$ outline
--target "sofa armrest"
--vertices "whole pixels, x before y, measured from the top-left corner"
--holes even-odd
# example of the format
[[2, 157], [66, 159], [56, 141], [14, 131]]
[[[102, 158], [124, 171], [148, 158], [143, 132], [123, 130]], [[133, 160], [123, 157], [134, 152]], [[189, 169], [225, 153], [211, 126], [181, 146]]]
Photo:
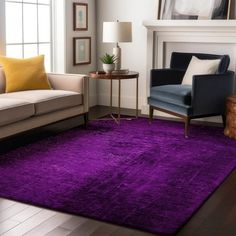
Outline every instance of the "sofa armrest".
[[185, 71], [178, 70], [174, 69], [152, 69], [151, 72], [151, 87], [164, 85], [173, 84], [181, 84], [183, 77], [185, 73]]
[[234, 85], [235, 73], [231, 71], [228, 71], [224, 74], [201, 75], [193, 75], [192, 102], [192, 106], [194, 111], [194, 115], [213, 114], [224, 114], [225, 110], [226, 98], [233, 94], [234, 89]]
[[53, 89], [58, 90], [63, 90], [77, 92], [83, 94], [84, 112], [88, 112], [89, 103], [88, 99], [89, 95], [89, 80], [88, 76], [79, 74], [63, 74], [49, 73], [47, 74], [49, 82]]

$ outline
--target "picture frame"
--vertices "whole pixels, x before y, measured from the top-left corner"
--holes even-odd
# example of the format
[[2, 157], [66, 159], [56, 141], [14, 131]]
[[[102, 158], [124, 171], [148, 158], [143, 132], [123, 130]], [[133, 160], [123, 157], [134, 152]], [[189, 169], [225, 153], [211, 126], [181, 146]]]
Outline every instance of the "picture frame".
[[91, 37], [74, 37], [73, 40], [73, 64], [76, 65], [80, 65], [91, 64]]
[[157, 19], [160, 20], [161, 18], [161, 14], [162, 14], [161, 10], [162, 4], [162, 0], [156, 0], [157, 2], [157, 9], [158, 7], [157, 12]]
[[165, 20], [201, 20], [228, 19], [230, 18], [231, 6], [231, 1], [233, 0], [207, 0], [209, 1], [201, 0], [197, 0], [199, 1], [193, 0], [159, 0], [158, 15], [158, 19]]
[[218, 8], [214, 9], [213, 16], [212, 14], [212, 19], [230, 19], [231, 6], [231, 2], [233, 1], [229, 0], [221, 0], [221, 4]]
[[74, 31], [87, 31], [88, 29], [88, 4], [86, 3], [80, 3], [74, 2], [73, 5], [73, 27]]

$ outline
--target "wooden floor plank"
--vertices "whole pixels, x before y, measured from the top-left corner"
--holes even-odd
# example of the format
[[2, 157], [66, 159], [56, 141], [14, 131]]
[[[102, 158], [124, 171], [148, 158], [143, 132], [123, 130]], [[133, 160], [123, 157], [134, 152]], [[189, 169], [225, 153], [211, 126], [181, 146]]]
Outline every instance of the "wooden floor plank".
[[30, 206], [29, 207], [25, 209], [19, 213], [10, 218], [11, 220], [23, 222], [31, 217], [36, 214], [40, 212], [41, 210], [42, 212], [42, 209], [38, 207]]
[[16, 202], [10, 200], [4, 199], [0, 199], [0, 212], [16, 204]]
[[42, 210], [37, 214], [33, 216], [19, 225], [3, 234], [5, 236], [20, 236], [30, 231], [43, 222], [54, 216], [57, 213], [49, 210]]
[[110, 235], [118, 229], [118, 227], [117, 226], [110, 224], [105, 223], [101, 225], [90, 235], [93, 236], [112, 236]]
[[17, 214], [21, 212], [25, 209], [29, 207], [28, 205], [20, 203], [16, 203], [18, 204], [15, 204], [0, 212], [0, 222], [5, 221], [7, 219], [12, 217]]
[[20, 222], [11, 220], [5, 220], [7, 221], [2, 221], [4, 222], [0, 223], [0, 235], [1, 235], [6, 232], [18, 225], [20, 224]]
[[111, 234], [111, 236], [122, 236], [120, 235], [125, 236], [132, 236], [130, 235], [134, 232], [132, 231], [134, 230], [122, 227], [118, 227], [118, 229], [116, 231]]
[[46, 234], [53, 230], [71, 218], [71, 216], [67, 214], [59, 213], [57, 213], [57, 214], [50, 218], [34, 228], [30, 231], [24, 234], [24, 236], [41, 236]]
[[77, 216], [74, 216], [60, 226], [61, 227], [70, 231], [72, 231], [79, 227], [81, 225], [88, 221], [88, 219], [86, 218], [81, 217]]
[[153, 234], [149, 233], [136, 230], [134, 230], [131, 234], [130, 236], [156, 236], [156, 234]]
[[67, 236], [71, 231], [67, 229], [60, 227], [58, 227], [56, 228], [50, 232], [44, 235], [47, 236]]
[[78, 227], [73, 231], [69, 234], [67, 235], [70, 236], [89, 236], [100, 226], [101, 226], [102, 223], [92, 220], [89, 220], [87, 221], [83, 224]]

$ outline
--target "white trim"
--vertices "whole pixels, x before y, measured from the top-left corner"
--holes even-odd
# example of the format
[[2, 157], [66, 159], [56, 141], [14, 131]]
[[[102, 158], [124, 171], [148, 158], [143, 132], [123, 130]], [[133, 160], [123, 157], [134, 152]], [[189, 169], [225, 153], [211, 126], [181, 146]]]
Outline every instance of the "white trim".
[[66, 71], [66, 26], [65, 5], [65, 1], [67, 0], [53, 0], [52, 3], [52, 10], [53, 8], [52, 17], [52, 36], [53, 48], [52, 52], [53, 62], [53, 72], [60, 73], [65, 73]]
[[6, 47], [5, 44], [6, 46], [5, 31], [5, 1], [0, 1], [0, 55], [5, 55], [6, 51]]
[[215, 30], [216, 29], [222, 31], [228, 31], [230, 30], [235, 31], [236, 24], [236, 20], [149, 20], [143, 22], [143, 25], [150, 30], [157, 31], [162, 31], [170, 32], [170, 31], [174, 32], [179, 31], [183, 31], [185, 28], [185, 31], [189, 30], [194, 31], [198, 31], [202, 32], [203, 31], [214, 32]]

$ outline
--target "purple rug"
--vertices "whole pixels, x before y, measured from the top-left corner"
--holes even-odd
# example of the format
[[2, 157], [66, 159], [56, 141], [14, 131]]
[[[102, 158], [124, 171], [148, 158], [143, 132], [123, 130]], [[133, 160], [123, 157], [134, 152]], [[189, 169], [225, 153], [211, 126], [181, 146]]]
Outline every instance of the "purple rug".
[[197, 126], [191, 126], [189, 139], [185, 139], [183, 133], [183, 123], [155, 120], [150, 126], [147, 119], [140, 119], [131, 121], [123, 121], [119, 127], [112, 121], [97, 121], [91, 122], [87, 130], [78, 128], [18, 149], [3, 155], [0, 160], [0, 196], [18, 201], [74, 214], [93, 218], [165, 235], [173, 235], [181, 228], [230, 173], [236, 166], [236, 146], [234, 141], [224, 137], [222, 128]]

